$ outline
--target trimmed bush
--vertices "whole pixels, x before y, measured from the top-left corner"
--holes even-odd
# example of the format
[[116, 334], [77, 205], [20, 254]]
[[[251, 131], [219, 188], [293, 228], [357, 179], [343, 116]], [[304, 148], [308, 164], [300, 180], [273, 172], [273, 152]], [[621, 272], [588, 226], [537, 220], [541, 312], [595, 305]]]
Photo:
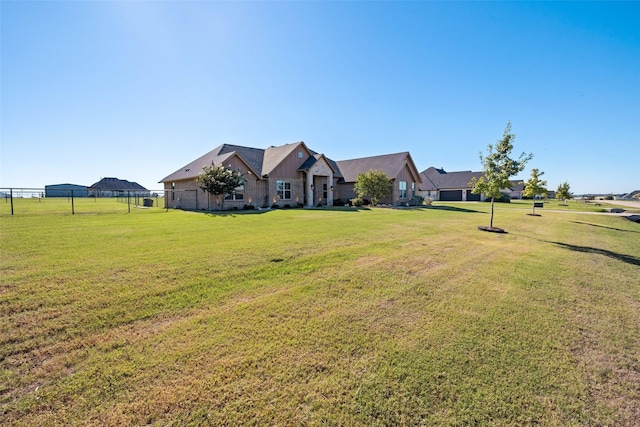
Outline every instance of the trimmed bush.
[[[510, 203], [511, 200], [511, 196], [510, 195], [505, 193], [501, 193], [501, 197], [494, 200], [495, 202], [506, 203]], [[485, 201], [489, 201], [490, 203], [491, 199], [489, 198]]]
[[409, 202], [409, 206], [418, 206], [422, 205], [424, 201], [424, 197], [418, 195], [414, 195]]
[[273, 209], [278, 209], [281, 207], [276, 203], [275, 203], [270, 207]]

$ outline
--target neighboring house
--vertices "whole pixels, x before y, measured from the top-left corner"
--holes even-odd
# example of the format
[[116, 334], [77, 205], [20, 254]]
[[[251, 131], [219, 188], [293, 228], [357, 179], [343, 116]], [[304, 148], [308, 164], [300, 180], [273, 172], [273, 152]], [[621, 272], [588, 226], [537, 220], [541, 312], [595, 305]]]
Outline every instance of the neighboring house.
[[49, 198], [50, 197], [89, 197], [88, 189], [86, 186], [71, 184], [57, 184], [55, 185], [45, 185], [45, 197]]
[[512, 199], [522, 199], [522, 193], [524, 189], [524, 182], [521, 180], [511, 180], [512, 187], [502, 190], [503, 193], [508, 194], [511, 198]]
[[485, 199], [483, 195], [471, 193], [472, 188], [469, 184], [473, 177], [478, 178], [483, 177], [483, 172], [462, 171], [454, 172], [447, 172], [441, 168], [431, 167], [420, 173], [422, 179], [422, 183], [419, 187], [419, 194], [424, 197], [437, 201], [480, 201]]
[[354, 185], [359, 174], [372, 170], [381, 170], [393, 181], [393, 187], [392, 194], [387, 197], [380, 200], [380, 203], [387, 204], [400, 205], [408, 203], [416, 194], [421, 181], [420, 175], [408, 151], [399, 153], [375, 156], [348, 160], [338, 161], [336, 163], [343, 178], [338, 181], [338, 185], [336, 193], [337, 197], [346, 201], [355, 197]]
[[[472, 193], [472, 188], [469, 184], [473, 178], [479, 179], [485, 174], [481, 172], [464, 171], [448, 172], [441, 168], [431, 167], [421, 172], [422, 183], [419, 187], [419, 195], [437, 201], [484, 201], [486, 196]], [[512, 186], [501, 191], [514, 199], [521, 199], [524, 186], [522, 180], [511, 180]]]
[[224, 201], [225, 208], [241, 208], [245, 206], [268, 207], [302, 206], [333, 205], [334, 200], [340, 199], [344, 203], [354, 196], [353, 185], [358, 174], [372, 169], [383, 169], [394, 182], [394, 194], [386, 203], [401, 203], [410, 199], [419, 179], [419, 174], [408, 153], [404, 153], [338, 162], [308, 148], [304, 141], [263, 149], [223, 144], [159, 181], [164, 184], [165, 198], [168, 207], [195, 210], [208, 210], [217, 209], [223, 200], [202, 190], [197, 179], [203, 167], [213, 164], [239, 171], [245, 179], [245, 184], [236, 189], [235, 193], [226, 197]]
[[110, 178], [102, 178], [99, 182], [95, 183], [88, 188], [89, 196], [92, 197], [113, 197], [125, 195], [136, 196], [148, 196], [150, 191], [135, 182], [109, 177]]

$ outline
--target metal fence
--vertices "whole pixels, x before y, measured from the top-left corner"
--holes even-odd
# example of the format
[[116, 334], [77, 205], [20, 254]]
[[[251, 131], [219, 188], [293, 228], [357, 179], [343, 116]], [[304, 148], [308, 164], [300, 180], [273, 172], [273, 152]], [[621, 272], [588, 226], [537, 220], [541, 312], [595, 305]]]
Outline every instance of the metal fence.
[[160, 209], [165, 209], [169, 207], [165, 200], [164, 190], [152, 190], [148, 191], [128, 190], [89, 192], [85, 190], [58, 189], [53, 193], [42, 188], [0, 188], [0, 216], [15, 215], [77, 214], [106, 213], [131, 213], [137, 210]]

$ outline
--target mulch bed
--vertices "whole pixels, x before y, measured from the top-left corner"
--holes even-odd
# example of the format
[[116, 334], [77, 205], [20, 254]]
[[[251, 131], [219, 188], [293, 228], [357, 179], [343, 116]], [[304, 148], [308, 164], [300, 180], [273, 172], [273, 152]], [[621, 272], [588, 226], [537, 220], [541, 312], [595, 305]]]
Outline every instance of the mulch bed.
[[492, 232], [497, 233], [507, 233], [505, 230], [497, 227], [482, 226], [478, 226], [478, 229], [482, 231]]

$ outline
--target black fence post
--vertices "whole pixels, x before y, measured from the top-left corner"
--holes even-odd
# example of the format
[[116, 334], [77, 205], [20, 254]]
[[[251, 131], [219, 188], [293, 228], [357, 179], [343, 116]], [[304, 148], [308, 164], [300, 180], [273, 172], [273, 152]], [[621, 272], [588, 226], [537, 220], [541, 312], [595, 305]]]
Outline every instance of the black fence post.
[[76, 214], [75, 213], [74, 202], [74, 190], [71, 190], [71, 199], [72, 211], [72, 215]]
[[127, 191], [127, 197], [128, 209], [128, 213], [130, 213], [130, 191]]
[[11, 211], [11, 215], [14, 215], [14, 211], [13, 196], [13, 190], [14, 189], [10, 188], [10, 193]]

